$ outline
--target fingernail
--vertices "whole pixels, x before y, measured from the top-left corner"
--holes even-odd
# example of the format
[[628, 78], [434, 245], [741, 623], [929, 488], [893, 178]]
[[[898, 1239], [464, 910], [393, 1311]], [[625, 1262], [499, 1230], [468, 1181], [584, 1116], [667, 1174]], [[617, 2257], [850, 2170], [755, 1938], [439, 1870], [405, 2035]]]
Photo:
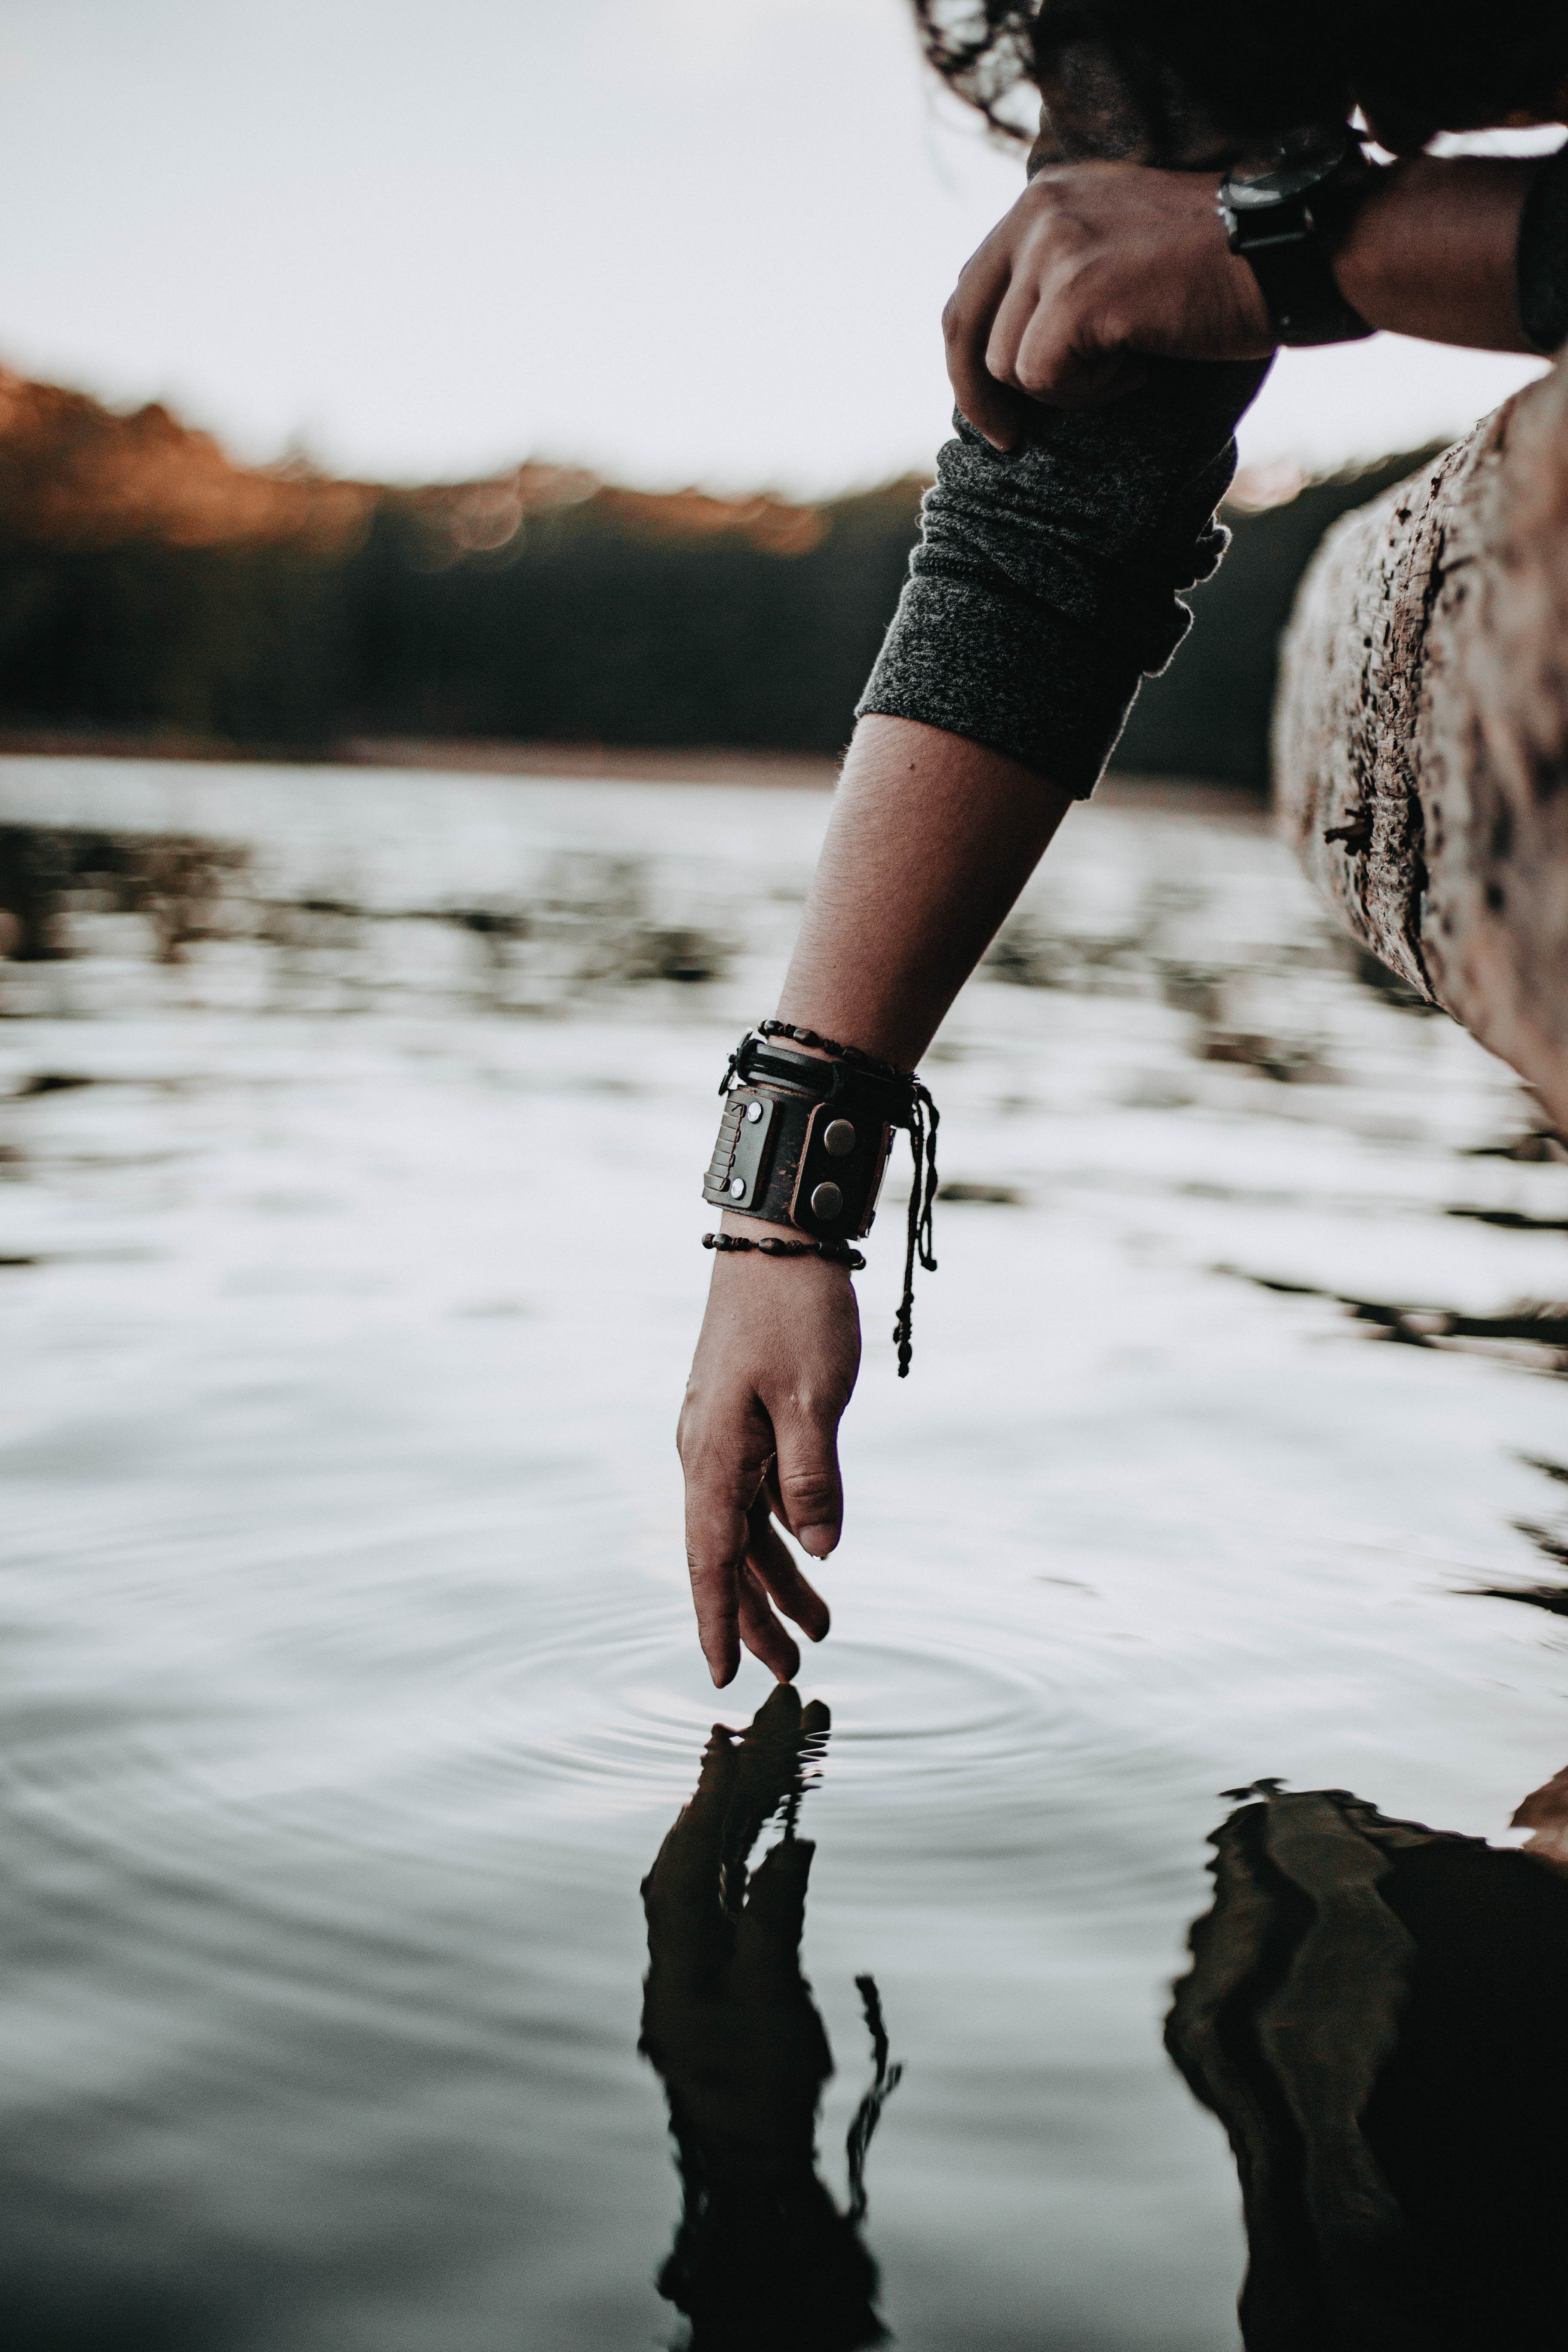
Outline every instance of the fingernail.
[[814, 1558], [824, 1558], [837, 1546], [839, 1532], [837, 1528], [826, 1525], [806, 1528], [798, 1532], [797, 1539], [805, 1550]]

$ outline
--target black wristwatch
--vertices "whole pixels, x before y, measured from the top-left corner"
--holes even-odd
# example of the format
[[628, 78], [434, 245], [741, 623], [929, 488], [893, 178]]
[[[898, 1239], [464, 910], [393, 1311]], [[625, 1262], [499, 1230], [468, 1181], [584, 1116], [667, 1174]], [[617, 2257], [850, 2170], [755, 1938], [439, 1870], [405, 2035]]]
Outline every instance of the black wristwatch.
[[1217, 209], [1233, 251], [1247, 259], [1261, 287], [1279, 341], [1289, 346], [1318, 345], [1365, 338], [1374, 331], [1340, 294], [1331, 270], [1331, 252], [1372, 171], [1349, 127], [1339, 125], [1288, 132], [1268, 152], [1232, 166], [1220, 183]]

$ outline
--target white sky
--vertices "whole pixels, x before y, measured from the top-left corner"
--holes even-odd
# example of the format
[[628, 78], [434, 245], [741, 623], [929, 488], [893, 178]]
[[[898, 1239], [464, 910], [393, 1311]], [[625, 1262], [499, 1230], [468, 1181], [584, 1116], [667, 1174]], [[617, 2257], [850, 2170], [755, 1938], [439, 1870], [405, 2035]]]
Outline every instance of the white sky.
[[[990, 152], [929, 89], [902, 0], [0, 0], [0, 358], [120, 403], [161, 396], [247, 456], [268, 458], [297, 443], [334, 468], [403, 478], [474, 474], [531, 455], [585, 462], [626, 480], [818, 492], [928, 467], [947, 426], [939, 312], [960, 264], [1021, 186], [1021, 163]], [[1244, 457], [1331, 465], [1461, 430], [1534, 370], [1529, 362], [1379, 338], [1372, 344], [1285, 356], [1244, 433]]]

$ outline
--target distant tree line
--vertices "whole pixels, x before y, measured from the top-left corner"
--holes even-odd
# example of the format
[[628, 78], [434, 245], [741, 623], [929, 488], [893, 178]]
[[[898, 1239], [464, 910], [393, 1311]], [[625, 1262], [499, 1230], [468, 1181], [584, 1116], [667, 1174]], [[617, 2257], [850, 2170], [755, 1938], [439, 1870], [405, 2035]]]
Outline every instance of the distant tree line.
[[[318, 757], [355, 735], [837, 752], [904, 576], [922, 485], [912, 478], [813, 507], [625, 492], [564, 469], [532, 465], [490, 481], [409, 491], [326, 480], [303, 468], [243, 469], [159, 408], [119, 418], [79, 395], [0, 376], [0, 728], [162, 731]], [[1405, 456], [1355, 477], [1310, 485], [1286, 504], [1230, 517], [1236, 541], [1215, 580], [1194, 593], [1195, 627], [1169, 675], [1145, 687], [1118, 758], [1122, 767], [1265, 785], [1276, 642], [1305, 562], [1331, 520], [1411, 469]]]

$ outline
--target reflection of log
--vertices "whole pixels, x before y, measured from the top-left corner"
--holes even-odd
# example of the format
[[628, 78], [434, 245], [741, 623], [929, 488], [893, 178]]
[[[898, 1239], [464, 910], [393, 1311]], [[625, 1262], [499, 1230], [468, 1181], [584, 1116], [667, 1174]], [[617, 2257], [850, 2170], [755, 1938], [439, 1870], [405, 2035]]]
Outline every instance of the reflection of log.
[[1555, 1121], [1568, 1125], [1568, 365], [1519, 394], [1433, 465], [1331, 531], [1304, 582], [1285, 644], [1274, 740], [1280, 822], [1305, 868], [1358, 939], [1537, 1087]]

